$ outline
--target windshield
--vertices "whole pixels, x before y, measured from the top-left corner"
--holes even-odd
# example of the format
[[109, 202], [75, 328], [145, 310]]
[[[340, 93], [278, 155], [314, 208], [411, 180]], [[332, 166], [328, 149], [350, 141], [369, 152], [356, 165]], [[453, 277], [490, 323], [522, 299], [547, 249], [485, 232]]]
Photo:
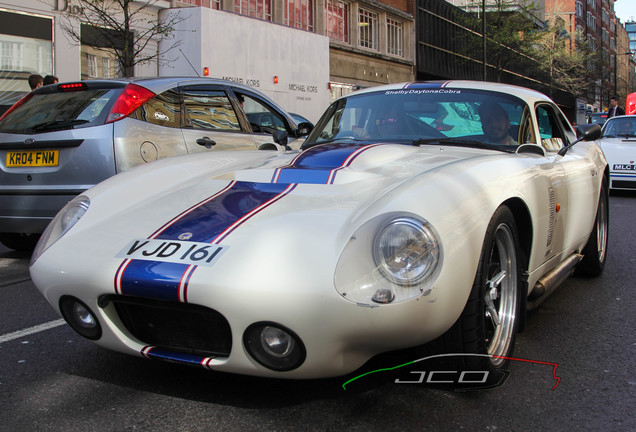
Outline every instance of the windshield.
[[613, 137], [636, 137], [636, 117], [628, 117], [620, 116], [610, 119], [604, 126], [602, 134], [602, 137], [612, 138]]
[[480, 143], [499, 146], [516, 146], [520, 142], [534, 142], [528, 106], [518, 98], [505, 94], [479, 90], [453, 89], [405, 89], [360, 94], [338, 100], [330, 106], [308, 138], [306, 144], [311, 145], [340, 140], [398, 142], [418, 144], [444, 142], [475, 145]]
[[0, 124], [0, 131], [8, 133], [33, 133], [77, 127], [90, 126], [103, 123], [107, 112], [106, 108], [109, 104], [122, 91], [118, 89], [92, 89], [90, 90], [53, 93], [36, 93], [28, 100], [5, 117]]

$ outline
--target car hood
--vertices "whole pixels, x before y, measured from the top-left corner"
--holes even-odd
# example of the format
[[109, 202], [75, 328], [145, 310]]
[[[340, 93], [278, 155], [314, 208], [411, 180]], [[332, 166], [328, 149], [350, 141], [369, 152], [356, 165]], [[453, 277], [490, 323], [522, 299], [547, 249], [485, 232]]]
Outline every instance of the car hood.
[[610, 163], [611, 168], [611, 164], [622, 163], [632, 163], [636, 158], [636, 138], [601, 138], [600, 145], [606, 157]]
[[[302, 152], [276, 153], [263, 151], [227, 152], [165, 159], [118, 175], [90, 190], [92, 217], [113, 219], [118, 213], [129, 227], [135, 219], [146, 229], [171, 220], [195, 208], [214, 215], [213, 220], [222, 219], [219, 213], [211, 210], [211, 204], [226, 206], [237, 205], [237, 211], [246, 213], [266, 205], [270, 214], [273, 208], [282, 209], [288, 220], [306, 212], [330, 212], [332, 219], [361, 211], [372, 203], [414, 178], [424, 176], [445, 166], [457, 165], [454, 169], [446, 170], [444, 175], [453, 175], [480, 160], [515, 156], [486, 150], [433, 146], [421, 147], [393, 144], [362, 144], [319, 145]], [[283, 195], [287, 204], [270, 202], [280, 200]], [[213, 223], [209, 222], [203, 230], [209, 230]], [[153, 230], [143, 235], [154, 235]]]
[[[474, 149], [432, 146], [422, 148], [403, 145], [364, 145], [315, 146], [301, 153], [248, 152], [219, 152], [214, 154], [166, 159], [117, 175], [86, 192], [91, 201], [89, 211], [48, 253], [55, 256], [57, 251], [72, 251], [73, 257], [69, 262], [82, 262], [82, 268], [99, 268], [115, 277], [116, 292], [167, 299], [181, 299], [178, 288], [193, 266], [198, 267], [197, 277], [215, 281], [220, 286], [235, 286], [237, 278], [247, 285], [254, 285], [251, 274], [269, 274], [278, 285], [296, 289], [298, 280], [305, 280], [304, 290], [332, 285], [334, 270], [344, 248], [362, 226], [376, 219], [408, 214], [420, 214], [423, 205], [435, 210], [430, 223], [441, 225], [448, 223], [448, 214], [454, 211], [452, 200], [444, 200], [446, 184], [467, 170], [467, 165], [513, 155]], [[460, 192], [471, 200], [471, 187], [462, 186]], [[170, 285], [168, 291], [157, 286]]]

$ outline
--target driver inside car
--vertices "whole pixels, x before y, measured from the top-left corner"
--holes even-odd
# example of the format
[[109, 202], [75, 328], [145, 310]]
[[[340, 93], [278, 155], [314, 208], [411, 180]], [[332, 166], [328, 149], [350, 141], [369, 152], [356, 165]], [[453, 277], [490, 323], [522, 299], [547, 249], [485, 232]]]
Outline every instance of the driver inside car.
[[513, 145], [519, 145], [510, 135], [510, 122], [506, 111], [497, 103], [487, 102], [480, 105], [478, 110], [482, 125], [485, 142], [494, 144]]
[[629, 121], [623, 121], [619, 124], [618, 129], [618, 135], [621, 136], [634, 136], [632, 123]]

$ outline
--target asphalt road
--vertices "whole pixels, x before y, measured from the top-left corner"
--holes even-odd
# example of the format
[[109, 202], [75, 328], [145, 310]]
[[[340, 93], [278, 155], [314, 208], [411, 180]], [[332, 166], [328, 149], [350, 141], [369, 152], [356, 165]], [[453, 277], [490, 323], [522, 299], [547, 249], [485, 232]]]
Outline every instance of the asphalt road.
[[[488, 391], [457, 393], [411, 384], [396, 384], [392, 378], [361, 380], [343, 391], [344, 378], [308, 381], [270, 380], [216, 373], [171, 364], [140, 359], [104, 350], [79, 337], [58, 318], [27, 277], [28, 256], [0, 248], [0, 431], [307, 431], [459, 431], [636, 431], [636, 401], [636, 354], [635, 317], [636, 256], [633, 247], [636, 236], [636, 193], [610, 196], [610, 250], [604, 275], [592, 279], [572, 278], [529, 315], [526, 331], [518, 336], [515, 357], [526, 361], [511, 361], [510, 374], [504, 385]], [[384, 358], [384, 368], [400, 364]], [[553, 377], [553, 364], [557, 364], [558, 383]], [[376, 364], [365, 367], [360, 372], [372, 371]]]

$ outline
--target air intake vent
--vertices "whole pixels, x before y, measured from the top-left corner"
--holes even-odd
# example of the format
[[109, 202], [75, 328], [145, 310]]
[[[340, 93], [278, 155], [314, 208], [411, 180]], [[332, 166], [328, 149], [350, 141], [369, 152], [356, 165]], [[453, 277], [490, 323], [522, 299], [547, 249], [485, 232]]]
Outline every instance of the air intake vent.
[[212, 309], [197, 305], [127, 296], [113, 295], [100, 296], [99, 303], [100, 307], [104, 308], [110, 303], [114, 304], [118, 315], [128, 332], [144, 344], [158, 347], [173, 351], [188, 353], [205, 357], [210, 356], [229, 356], [231, 350], [232, 340], [231, 330], [228, 322], [220, 313]]

